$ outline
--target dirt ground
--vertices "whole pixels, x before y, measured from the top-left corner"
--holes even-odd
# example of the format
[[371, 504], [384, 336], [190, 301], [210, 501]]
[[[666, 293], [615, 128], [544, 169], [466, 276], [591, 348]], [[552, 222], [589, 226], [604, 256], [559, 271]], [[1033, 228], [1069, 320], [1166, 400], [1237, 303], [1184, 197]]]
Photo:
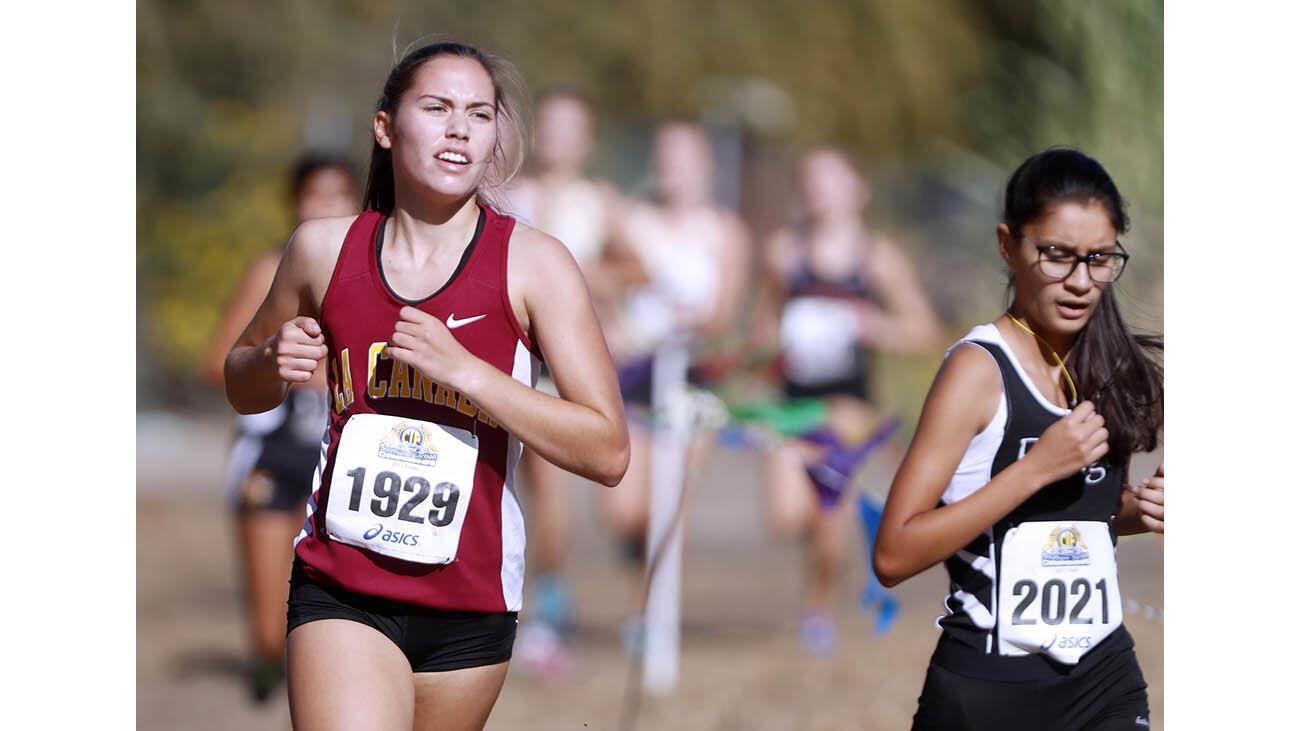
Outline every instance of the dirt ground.
[[[795, 632], [799, 608], [800, 558], [797, 543], [772, 539], [764, 530], [757, 454], [719, 448], [709, 460], [692, 495], [686, 535], [680, 685], [671, 696], [640, 701], [636, 729], [907, 729], [936, 637], [935, 621], [947, 585], [941, 569], [933, 569], [896, 589], [903, 611], [890, 634], [873, 636], [874, 615], [858, 614], [854, 601], [865, 575], [865, 560], [860, 550], [845, 576], [839, 610], [841, 643], [832, 660], [811, 660], [802, 653]], [[289, 711], [282, 691], [264, 707], [249, 704], [241, 676], [245, 636], [229, 516], [221, 500], [220, 478], [228, 436], [226, 419], [142, 415], [138, 428], [137, 577], [137, 720], [140, 729], [289, 729]], [[577, 668], [567, 683], [546, 685], [512, 668], [487, 729], [618, 729], [624, 718], [631, 665], [620, 644], [618, 627], [628, 612], [636, 581], [619, 562], [616, 544], [600, 521], [595, 498], [599, 486], [571, 484], [578, 517], [569, 575], [581, 617], [575, 640]], [[1162, 609], [1163, 549], [1158, 538], [1143, 536], [1121, 539], [1120, 562], [1125, 599]], [[1147, 611], [1125, 616], [1149, 687], [1152, 728], [1163, 728], [1163, 625]], [[887, 481], [891, 465], [877, 464], [876, 484]], [[1150, 474], [1154, 459], [1136, 463], [1135, 472]]]

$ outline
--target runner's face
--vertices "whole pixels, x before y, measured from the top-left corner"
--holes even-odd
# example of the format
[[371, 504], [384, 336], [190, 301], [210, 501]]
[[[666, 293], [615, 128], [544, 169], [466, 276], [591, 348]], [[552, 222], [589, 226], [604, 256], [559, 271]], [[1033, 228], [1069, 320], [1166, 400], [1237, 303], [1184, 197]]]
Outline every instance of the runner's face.
[[317, 218], [353, 215], [358, 207], [357, 194], [350, 176], [334, 166], [317, 169], [303, 181], [296, 203], [296, 213], [300, 221]]
[[394, 118], [382, 111], [376, 114], [376, 137], [380, 145], [392, 150], [395, 179], [399, 190], [405, 188], [437, 198], [463, 198], [475, 193], [488, 171], [498, 138], [496, 99], [492, 80], [482, 65], [473, 59], [443, 55], [425, 63], [415, 72], [410, 86], [402, 97]]
[[585, 163], [591, 148], [591, 121], [588, 111], [583, 103], [570, 97], [558, 96], [549, 99], [543, 104], [538, 113], [535, 151], [540, 164], [544, 169], [580, 170]]
[[658, 189], [665, 200], [697, 204], [706, 202], [711, 198], [713, 163], [711, 151], [707, 140], [699, 129], [690, 126], [677, 124], [662, 128], [656, 139], [652, 158]]
[[863, 179], [840, 154], [828, 151], [818, 151], [810, 154], [805, 158], [800, 171], [800, 191], [804, 207], [813, 218], [824, 219], [848, 214], [857, 215], [867, 202], [867, 190]]
[[1038, 246], [1053, 245], [1078, 255], [1118, 250], [1117, 233], [1104, 206], [1095, 199], [1085, 204], [1066, 202], [1051, 207], [1046, 215], [1024, 226], [1020, 237], [1012, 238], [1005, 224], [999, 224], [998, 233], [1002, 255], [1013, 273], [1015, 308], [1049, 333], [1067, 336], [1077, 335], [1090, 319], [1106, 285], [1093, 282], [1085, 264], [1079, 263], [1065, 280], [1055, 281], [1040, 269]]

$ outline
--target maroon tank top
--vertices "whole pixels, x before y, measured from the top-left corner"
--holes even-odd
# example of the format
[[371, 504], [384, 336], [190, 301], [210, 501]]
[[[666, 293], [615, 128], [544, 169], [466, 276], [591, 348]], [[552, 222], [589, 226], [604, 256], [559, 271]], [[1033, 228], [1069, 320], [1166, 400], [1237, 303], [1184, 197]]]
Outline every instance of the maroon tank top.
[[[302, 533], [295, 539], [295, 552], [309, 578], [353, 592], [435, 609], [488, 612], [518, 611], [521, 605], [524, 564], [524, 523], [513, 485], [522, 445], [468, 398], [387, 357], [382, 351], [404, 306], [414, 306], [448, 324], [453, 335], [471, 353], [531, 387], [535, 386], [539, 364], [528, 337], [514, 316], [507, 290], [507, 253], [515, 221], [481, 205], [477, 229], [453, 275], [439, 290], [419, 301], [405, 300], [393, 292], [385, 280], [380, 262], [385, 217], [372, 210], [359, 215], [347, 233], [321, 307], [321, 325], [328, 350], [328, 384], [332, 409]], [[340, 437], [350, 417], [360, 414], [383, 414], [472, 431], [479, 440], [472, 489], [454, 561], [440, 565], [412, 562], [333, 539], [325, 525]], [[432, 530], [425, 524], [412, 524], [410, 535], [419, 540], [420, 531]], [[414, 495], [399, 493], [399, 501], [411, 501]], [[335, 499], [356, 501], [345, 491]]]

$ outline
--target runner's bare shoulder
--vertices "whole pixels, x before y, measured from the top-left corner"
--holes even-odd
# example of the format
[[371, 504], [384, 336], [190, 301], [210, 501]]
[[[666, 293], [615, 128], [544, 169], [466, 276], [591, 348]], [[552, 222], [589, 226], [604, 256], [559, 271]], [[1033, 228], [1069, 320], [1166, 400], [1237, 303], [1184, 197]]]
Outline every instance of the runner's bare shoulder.
[[347, 233], [357, 216], [343, 216], [306, 220], [297, 227], [286, 248], [280, 276], [287, 276], [289, 283], [308, 286], [316, 302], [320, 302], [324, 295]]
[[941, 366], [926, 400], [925, 410], [937, 409], [938, 413], [947, 414], [947, 420], [958, 426], [974, 435], [983, 430], [993, 420], [1002, 392], [1002, 386], [1000, 370], [991, 356], [980, 345], [964, 342], [953, 347]]

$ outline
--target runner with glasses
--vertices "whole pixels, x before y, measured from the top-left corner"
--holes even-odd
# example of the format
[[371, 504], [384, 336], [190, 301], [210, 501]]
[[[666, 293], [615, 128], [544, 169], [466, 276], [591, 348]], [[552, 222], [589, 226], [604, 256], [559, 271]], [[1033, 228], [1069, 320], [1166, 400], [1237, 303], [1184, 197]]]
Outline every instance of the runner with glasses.
[[1135, 489], [1124, 484], [1132, 453], [1155, 449], [1163, 423], [1162, 367], [1148, 353], [1162, 348], [1162, 338], [1132, 334], [1121, 316], [1113, 288], [1129, 256], [1117, 240], [1129, 225], [1121, 195], [1102, 165], [1077, 150], [1054, 148], [1027, 159], [1007, 182], [1004, 213], [997, 230], [1000, 252], [1010, 271], [1012, 302], [1004, 317], [976, 327], [951, 350], [928, 396], [915, 437], [899, 469], [884, 512], [873, 564], [882, 582], [890, 587], [942, 561], [951, 579], [938, 645], [931, 659], [912, 729], [1009, 729], [1058, 730], [1149, 729], [1146, 685], [1123, 622], [1115, 555], [1116, 536], [1163, 529], [1163, 467]]
[[1057, 281], [1066, 280], [1071, 276], [1080, 263], [1085, 265], [1093, 282], [1100, 284], [1109, 284], [1118, 280], [1130, 256], [1119, 241], [1115, 241], [1116, 251], [1092, 252], [1085, 256], [1079, 255], [1066, 246], [1054, 243], [1037, 243], [1025, 238], [1038, 252], [1038, 266], [1045, 277]]

